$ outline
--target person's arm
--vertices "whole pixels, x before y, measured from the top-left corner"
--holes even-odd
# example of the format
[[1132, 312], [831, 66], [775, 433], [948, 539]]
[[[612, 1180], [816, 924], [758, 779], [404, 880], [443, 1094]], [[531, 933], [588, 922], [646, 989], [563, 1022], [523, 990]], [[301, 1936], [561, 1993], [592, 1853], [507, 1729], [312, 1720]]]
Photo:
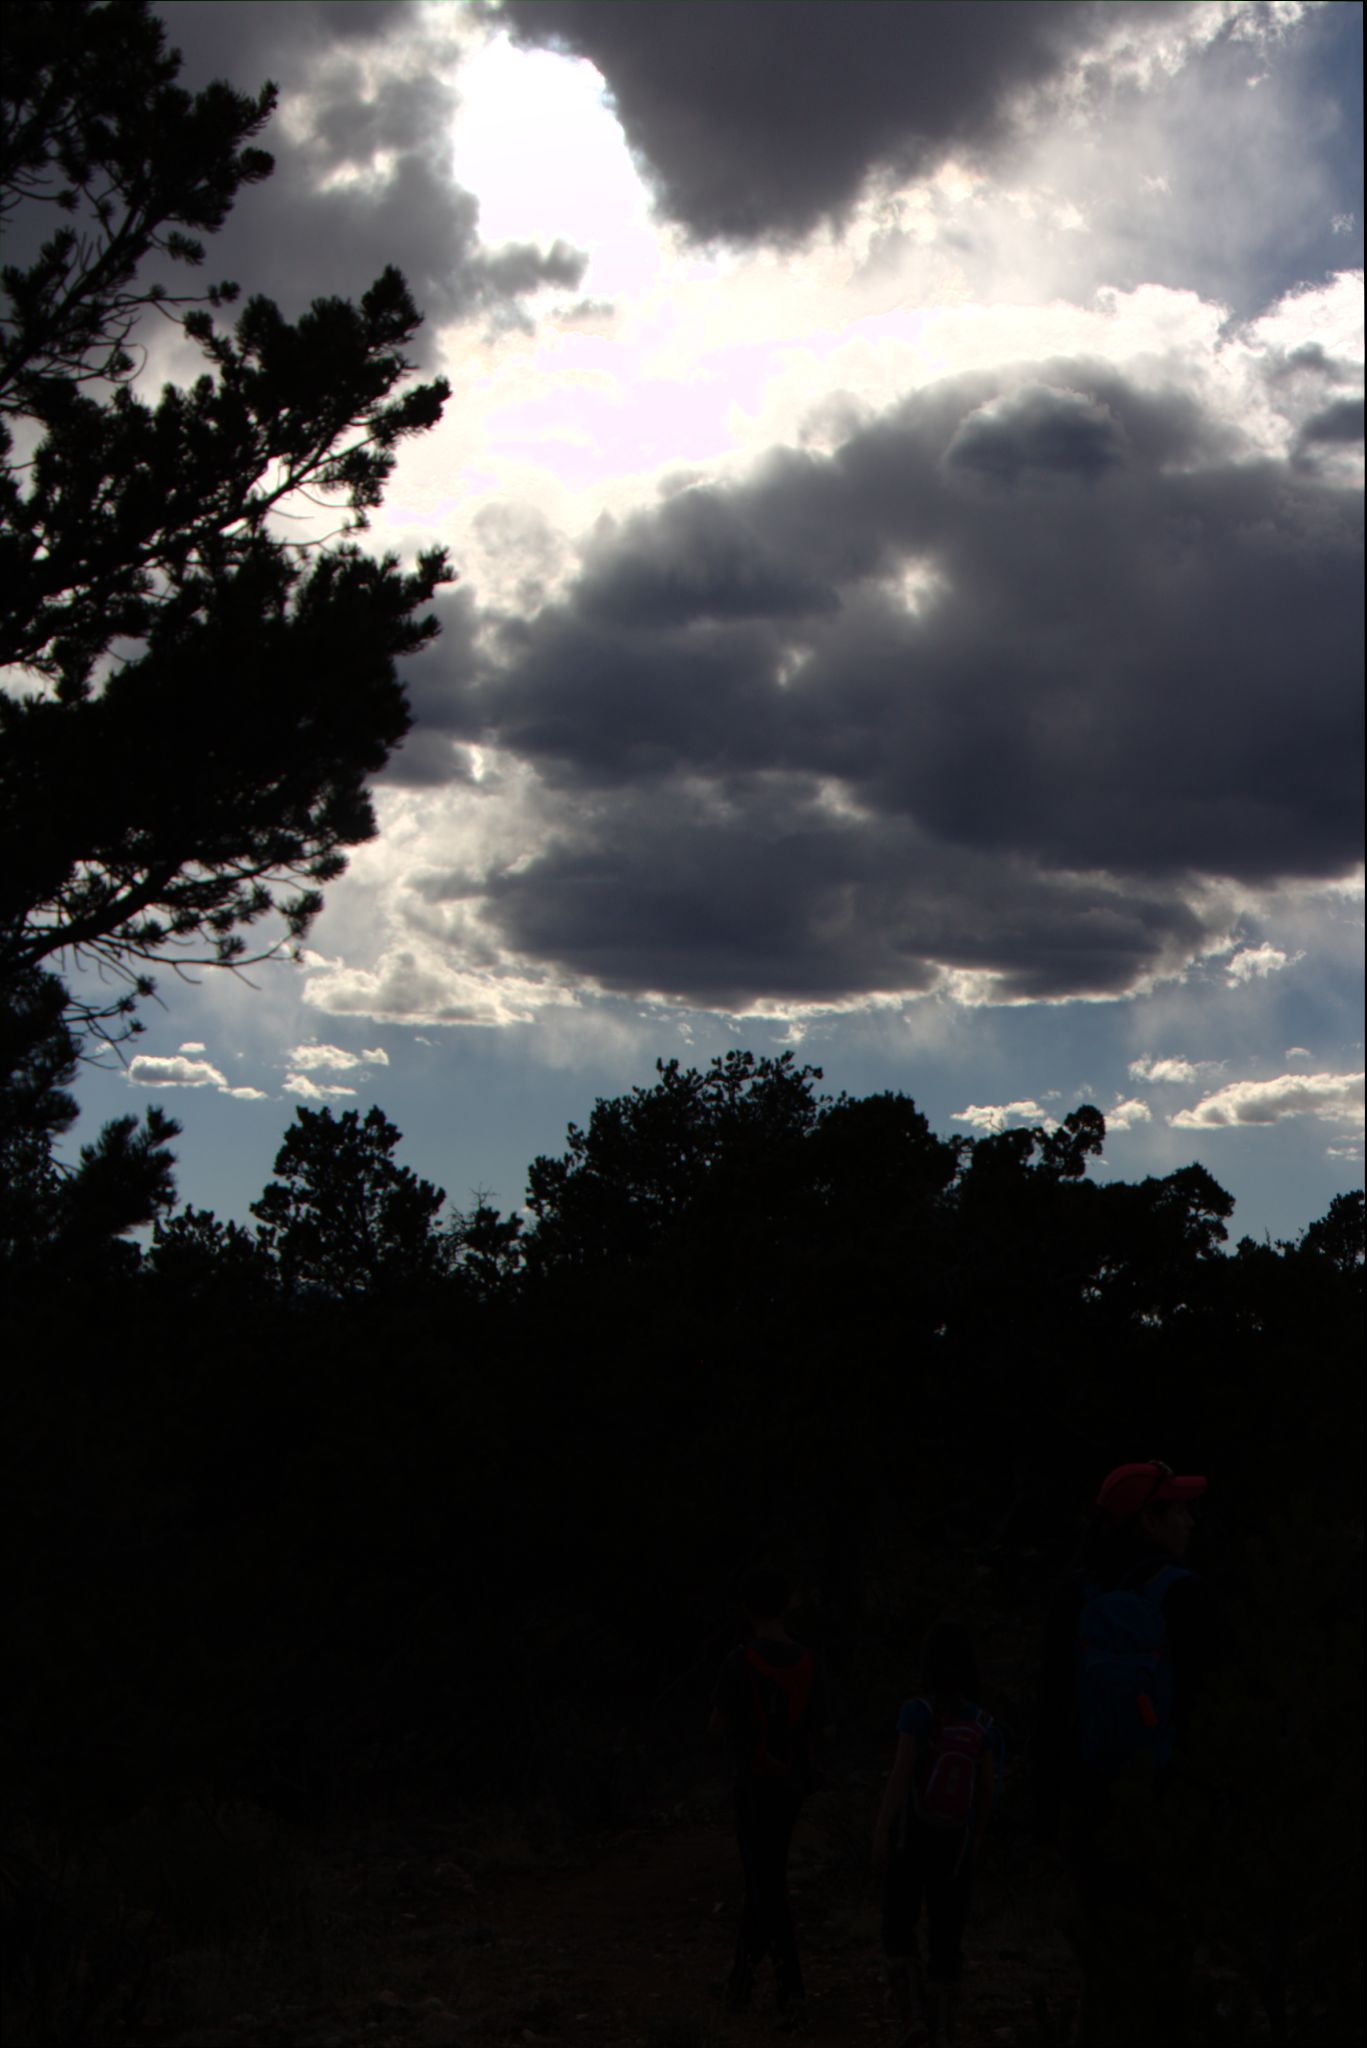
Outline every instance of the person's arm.
[[972, 1862], [977, 1862], [986, 1828], [995, 1803], [998, 1765], [999, 1760], [995, 1748], [990, 1745], [984, 1751], [975, 1780], [969, 1851]]
[[1208, 1583], [1194, 1575], [1176, 1581], [1164, 1595], [1163, 1609], [1172, 1678], [1172, 1726], [1175, 1752], [1180, 1756], [1187, 1752], [1199, 1699], [1210, 1672], [1227, 1659], [1232, 1647], [1223, 1618]]
[[915, 1782], [916, 1738], [910, 1731], [899, 1733], [897, 1750], [875, 1826], [873, 1856], [875, 1872], [881, 1876], [886, 1870], [890, 1849], [892, 1830]]
[[719, 1744], [733, 1738], [737, 1727], [743, 1724], [743, 1698], [741, 1694], [741, 1652], [732, 1650], [719, 1671], [706, 1732], [708, 1741]]
[[813, 1764], [820, 1772], [826, 1770], [833, 1748], [836, 1734], [829, 1682], [823, 1658], [819, 1654], [814, 1661], [813, 1687], [809, 1709], [811, 1716], [811, 1756]]

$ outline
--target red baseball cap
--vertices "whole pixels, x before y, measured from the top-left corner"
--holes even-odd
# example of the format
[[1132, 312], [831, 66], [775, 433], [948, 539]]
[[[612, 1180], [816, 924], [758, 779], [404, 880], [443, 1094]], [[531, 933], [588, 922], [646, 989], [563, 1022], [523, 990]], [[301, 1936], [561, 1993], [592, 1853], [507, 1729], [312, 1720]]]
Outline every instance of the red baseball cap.
[[1161, 1460], [1123, 1465], [1111, 1471], [1102, 1484], [1095, 1503], [1113, 1523], [1121, 1523], [1135, 1516], [1148, 1504], [1195, 1500], [1206, 1492], [1207, 1482], [1204, 1476], [1176, 1475]]

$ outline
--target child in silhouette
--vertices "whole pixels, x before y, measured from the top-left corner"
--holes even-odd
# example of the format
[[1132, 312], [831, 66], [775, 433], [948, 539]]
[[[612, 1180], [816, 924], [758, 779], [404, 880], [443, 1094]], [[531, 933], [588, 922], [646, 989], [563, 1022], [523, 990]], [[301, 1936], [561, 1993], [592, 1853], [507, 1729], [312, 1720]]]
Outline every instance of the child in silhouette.
[[790, 2025], [801, 2026], [805, 1992], [794, 1923], [787, 1892], [787, 1865], [793, 1829], [805, 1794], [814, 1787], [816, 1746], [828, 1736], [825, 1686], [813, 1651], [789, 1636], [785, 1623], [791, 1593], [783, 1573], [771, 1567], [757, 1567], [746, 1575], [739, 1590], [748, 1636], [727, 1658], [719, 1675], [709, 1727], [711, 1738], [730, 1740], [735, 1760], [734, 1796], [737, 1837], [746, 1889], [741, 1924], [725, 1998], [730, 2010], [744, 2010], [750, 2003], [755, 1971], [766, 1955], [773, 1959], [779, 2015]]
[[[1002, 1764], [1004, 1741], [996, 1722], [976, 1703], [981, 1689], [971, 1639], [961, 1626], [944, 1620], [931, 1628], [922, 1647], [919, 1694], [903, 1703], [897, 1721], [897, 1751], [875, 1827], [873, 1855], [875, 1870], [883, 1881], [883, 1942], [890, 1998], [899, 2048], [921, 2041], [948, 2046], [955, 2038], [962, 1967], [962, 1938], [969, 1911], [975, 1871]], [[923, 1906], [929, 1927], [929, 1977], [923, 1973], [915, 1936]]]
[[[1159, 2035], [1174, 2048], [1188, 2039], [1197, 1936], [1194, 1902], [1205, 1841], [1201, 1789], [1184, 1768], [1198, 1700], [1210, 1672], [1233, 1648], [1226, 1624], [1204, 1579], [1185, 1568], [1196, 1508], [1207, 1488], [1205, 1476], [1177, 1474], [1159, 1460], [1117, 1466], [1100, 1486], [1079, 1563], [1060, 1589], [1047, 1621], [1034, 1756], [1036, 1821], [1063, 1849], [1075, 1896], [1071, 1932], [1083, 1973], [1082, 2043], [1088, 2048], [1137, 2048]], [[1095, 1707], [1087, 1688], [1083, 1650], [1108, 1620], [1107, 1607], [1116, 1598], [1146, 1609], [1159, 1646], [1152, 1661], [1161, 1689], [1144, 1677], [1133, 1684], [1132, 1753], [1098, 1754]], [[1110, 1660], [1121, 1671], [1147, 1669], [1136, 1653], [1110, 1647]]]

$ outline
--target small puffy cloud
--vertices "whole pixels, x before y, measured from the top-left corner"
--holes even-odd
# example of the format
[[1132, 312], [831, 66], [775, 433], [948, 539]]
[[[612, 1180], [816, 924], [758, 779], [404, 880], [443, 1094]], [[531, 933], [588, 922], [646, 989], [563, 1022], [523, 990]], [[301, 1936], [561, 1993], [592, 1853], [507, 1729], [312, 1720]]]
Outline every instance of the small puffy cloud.
[[1173, 1127], [1207, 1129], [1251, 1125], [1268, 1125], [1304, 1115], [1352, 1126], [1363, 1122], [1364, 1075], [1323, 1073], [1314, 1075], [1286, 1075], [1262, 1081], [1233, 1082], [1169, 1118]]
[[955, 1113], [952, 1120], [964, 1122], [984, 1134], [1000, 1132], [1011, 1125], [1041, 1126], [1050, 1132], [1058, 1127], [1056, 1121], [1032, 1098], [1001, 1105], [970, 1105], [964, 1111]]
[[283, 1085], [285, 1092], [310, 1100], [325, 1101], [332, 1098], [354, 1097], [357, 1091], [353, 1087], [332, 1083], [318, 1083], [305, 1074], [292, 1071], [286, 1075]]
[[1310, 1049], [1297, 1045], [1286, 1048], [1284, 1056], [1288, 1059], [1299, 1058], [1308, 1059], [1313, 1057]]
[[1170, 1056], [1157, 1059], [1142, 1056], [1128, 1063], [1128, 1070], [1132, 1077], [1141, 1080], [1164, 1083], [1189, 1083], [1198, 1079], [1201, 1068], [1183, 1056]]
[[191, 1088], [212, 1087], [227, 1092], [228, 1084], [225, 1075], [207, 1060], [198, 1060], [179, 1055], [167, 1057], [144, 1055], [136, 1055], [129, 1066], [129, 1079], [135, 1085], [151, 1087], [184, 1087]]
[[195, 1041], [188, 1041], [181, 1044], [177, 1051], [184, 1055], [197, 1055], [205, 1053], [207, 1049], [203, 1042]]
[[1285, 968], [1290, 962], [1291, 957], [1266, 941], [1255, 947], [1246, 947], [1235, 953], [1226, 965], [1226, 973], [1231, 984], [1247, 983], [1255, 978], [1265, 978]]
[[265, 1092], [250, 1086], [231, 1086], [221, 1069], [208, 1060], [189, 1056], [206, 1051], [202, 1042], [185, 1042], [175, 1056], [136, 1055], [129, 1065], [128, 1078], [133, 1085], [152, 1088], [212, 1088], [232, 1099], [247, 1101], [268, 1100]]
[[1146, 1123], [1152, 1121], [1152, 1111], [1146, 1102], [1138, 1098], [1130, 1098], [1118, 1102], [1104, 1114], [1108, 1133], [1124, 1132], [1139, 1123]]
[[293, 1047], [287, 1055], [288, 1065], [297, 1072], [308, 1072], [320, 1070], [346, 1071], [367, 1065], [388, 1066], [390, 1057], [382, 1047], [364, 1049], [358, 1053], [328, 1044], [306, 1044]]

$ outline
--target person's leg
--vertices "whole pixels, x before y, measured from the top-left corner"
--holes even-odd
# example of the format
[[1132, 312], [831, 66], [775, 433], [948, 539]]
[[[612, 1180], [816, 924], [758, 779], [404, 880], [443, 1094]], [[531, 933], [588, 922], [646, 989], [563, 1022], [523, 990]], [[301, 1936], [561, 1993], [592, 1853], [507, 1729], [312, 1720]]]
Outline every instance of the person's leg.
[[[1190, 2038], [1195, 1946], [1190, 1886], [1198, 1899], [1203, 1862], [1197, 1841], [1183, 1841], [1171, 1812], [1161, 1812], [1147, 1795], [1138, 1812], [1131, 1814], [1122, 1839], [1107, 1842], [1108, 1852], [1122, 1879], [1110, 1887], [1113, 1918], [1107, 1949], [1109, 1978], [1129, 2008], [1134, 2040], [1151, 2042], [1160, 2036], [1172, 2048], [1184, 2048]], [[1130, 1967], [1135, 1957], [1144, 1957], [1143, 1969]]]
[[1061, 1841], [1070, 1893], [1066, 1933], [1079, 1967], [1083, 1985], [1078, 2048], [1104, 2048], [1108, 2010], [1114, 2003], [1107, 1984], [1106, 1957], [1114, 1934], [1107, 1924], [1107, 1893], [1114, 1876], [1101, 1853], [1099, 1842], [1102, 1808], [1099, 1800], [1078, 1797], [1066, 1804], [1061, 1819]]
[[779, 2008], [790, 2007], [803, 1999], [805, 1992], [794, 1920], [788, 1890], [788, 1866], [792, 1836], [802, 1797], [783, 1785], [773, 1788], [767, 1895], [770, 1943], [775, 1969]]
[[918, 1948], [917, 1933], [924, 1895], [925, 1865], [918, 1830], [910, 1830], [906, 1843], [893, 1849], [883, 1887], [882, 1938], [890, 2012], [898, 2045], [916, 2037], [926, 2018], [927, 2002], [925, 1977]]
[[1071, 1858], [1078, 1887], [1084, 1995], [1080, 2048], [1151, 2048], [1155, 2038], [1178, 2048], [1188, 2039], [1188, 2009], [1194, 1953], [1190, 1932], [1172, 1888], [1171, 1858], [1158, 1826], [1151, 1790], [1142, 1783], [1117, 1785], [1090, 1820]]
[[944, 1837], [926, 1830], [923, 1844], [924, 1862], [925, 1912], [927, 1931], [927, 1979], [925, 1987], [927, 2030], [931, 2048], [938, 2048], [943, 2036], [944, 2018], [944, 1990], [940, 1967], [943, 1960], [946, 1870]]
[[726, 1993], [728, 2004], [739, 2010], [748, 2004], [752, 1993], [754, 1973], [768, 1946], [764, 1924], [764, 1830], [754, 1782], [743, 1778], [737, 1784], [735, 1794], [736, 1833], [744, 1883], [744, 1897], [735, 1953]]
[[915, 1949], [915, 1930], [919, 1907], [919, 1879], [905, 1848], [897, 1847], [891, 1851], [882, 1889], [882, 1942], [889, 2013], [899, 2044], [910, 2030], [915, 2011], [912, 1992], [912, 1959]]
[[962, 1834], [928, 1832], [925, 1843], [926, 1869], [925, 1892], [929, 1955], [927, 2000], [930, 2041], [949, 2048], [957, 2028], [960, 1986], [962, 1975], [962, 1939], [971, 1897], [972, 1875]]

